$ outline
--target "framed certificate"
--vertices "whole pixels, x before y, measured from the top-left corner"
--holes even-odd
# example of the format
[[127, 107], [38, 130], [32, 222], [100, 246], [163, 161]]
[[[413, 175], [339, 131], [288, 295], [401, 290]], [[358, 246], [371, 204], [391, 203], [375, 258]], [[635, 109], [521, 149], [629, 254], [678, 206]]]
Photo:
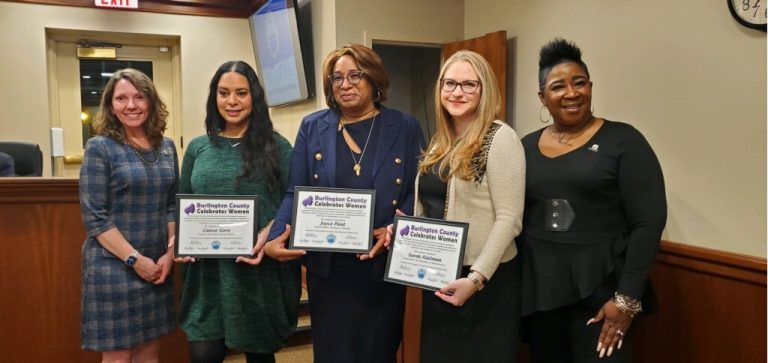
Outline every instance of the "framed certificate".
[[464, 253], [469, 225], [468, 223], [404, 216], [396, 216], [394, 221], [392, 241], [389, 251], [384, 278], [387, 281], [412, 286], [434, 291], [438, 290], [448, 283], [455, 280], [461, 276]]
[[375, 190], [308, 187], [297, 186], [294, 193], [293, 222], [288, 248], [318, 251], [365, 253], [369, 252], [372, 246], [372, 235], [373, 215], [375, 204]]
[[176, 257], [189, 256], [199, 258], [230, 258], [238, 256], [251, 256], [257, 234], [258, 216], [258, 196], [243, 196], [176, 194], [177, 215], [175, 253]]

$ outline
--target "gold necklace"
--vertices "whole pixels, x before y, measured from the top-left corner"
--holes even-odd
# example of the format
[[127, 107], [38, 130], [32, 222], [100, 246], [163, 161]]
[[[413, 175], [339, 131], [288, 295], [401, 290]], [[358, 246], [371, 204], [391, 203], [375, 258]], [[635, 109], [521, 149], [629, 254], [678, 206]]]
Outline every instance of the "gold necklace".
[[[355, 164], [353, 167], [356, 176], [360, 176], [361, 170], [361, 163], [371, 137], [372, 131], [374, 127], [377, 114], [374, 114], [371, 126], [365, 143], [360, 156], [359, 160], [355, 158], [354, 153], [351, 148], [351, 146], [347, 143], [350, 153]], [[343, 121], [340, 118], [339, 122], [342, 133], [346, 133], [349, 134], [345, 129]], [[349, 135], [350, 139], [355, 140]]]

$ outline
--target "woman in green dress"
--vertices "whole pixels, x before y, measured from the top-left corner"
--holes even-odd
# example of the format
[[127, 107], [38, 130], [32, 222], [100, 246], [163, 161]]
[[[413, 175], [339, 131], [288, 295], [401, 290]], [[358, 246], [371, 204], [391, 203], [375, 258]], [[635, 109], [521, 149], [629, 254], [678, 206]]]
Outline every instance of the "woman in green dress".
[[[229, 348], [245, 352], [247, 362], [274, 362], [274, 353], [295, 330], [300, 292], [300, 267], [298, 263], [280, 263], [269, 258], [263, 258], [262, 243], [256, 243], [252, 258], [223, 259], [213, 258], [204, 259], [176, 258], [177, 262], [187, 262], [180, 306], [180, 322], [189, 342], [192, 362], [222, 362]], [[273, 219], [288, 184], [289, 165], [292, 148], [286, 139], [274, 131], [267, 107], [264, 92], [253, 69], [241, 60], [222, 64], [212, 79], [207, 104], [206, 135], [195, 138], [188, 145], [183, 160], [179, 192], [189, 194], [258, 195], [258, 228], [263, 229]]]

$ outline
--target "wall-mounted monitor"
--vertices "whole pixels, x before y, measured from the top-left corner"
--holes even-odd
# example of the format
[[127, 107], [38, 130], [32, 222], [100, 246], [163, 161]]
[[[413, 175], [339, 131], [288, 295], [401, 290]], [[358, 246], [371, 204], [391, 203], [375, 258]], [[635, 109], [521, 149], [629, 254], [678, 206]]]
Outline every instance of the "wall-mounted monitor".
[[256, 59], [257, 70], [265, 90], [267, 103], [270, 107], [294, 103], [308, 99], [313, 95], [308, 85], [297, 21], [298, 17], [298, 8], [295, 0], [268, 0], [262, 7], [249, 17], [252, 38]]

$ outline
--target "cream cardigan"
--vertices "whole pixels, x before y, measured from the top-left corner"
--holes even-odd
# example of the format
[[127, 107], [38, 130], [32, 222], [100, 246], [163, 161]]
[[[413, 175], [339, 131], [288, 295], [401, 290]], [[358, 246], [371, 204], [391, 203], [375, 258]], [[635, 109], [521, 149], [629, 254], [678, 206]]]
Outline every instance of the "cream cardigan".
[[[463, 264], [471, 266], [471, 270], [478, 272], [490, 280], [500, 263], [509, 261], [516, 256], [517, 250], [514, 239], [520, 233], [522, 226], [525, 186], [525, 159], [522, 145], [515, 131], [504, 122], [498, 120], [494, 122], [500, 125], [493, 136], [488, 152], [485, 174], [478, 184], [474, 179], [466, 180], [453, 176], [448, 182], [446, 220], [466, 222], [470, 223]], [[419, 201], [418, 192], [419, 177], [417, 175], [414, 216], [424, 217], [423, 207]]]

